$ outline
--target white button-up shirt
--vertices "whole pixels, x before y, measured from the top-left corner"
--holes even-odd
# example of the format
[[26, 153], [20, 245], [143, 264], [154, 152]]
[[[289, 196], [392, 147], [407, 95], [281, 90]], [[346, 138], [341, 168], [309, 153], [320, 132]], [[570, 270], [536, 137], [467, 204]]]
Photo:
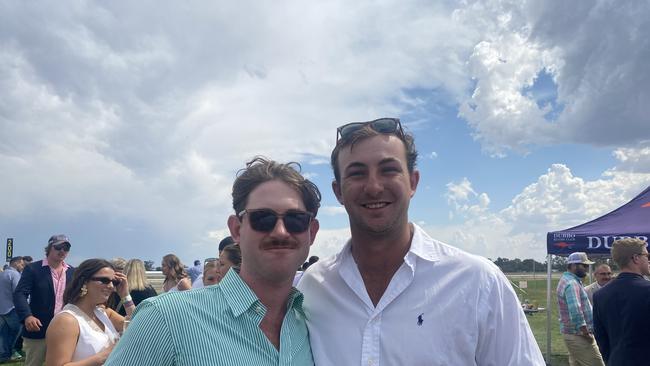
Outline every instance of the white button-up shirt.
[[495, 265], [484, 258], [472, 255], [431, 238], [415, 224], [414, 233], [410, 249], [376, 307], [372, 303], [352, 255], [349, 242], [337, 256], [317, 262], [306, 271], [298, 286], [303, 293], [313, 355], [316, 365], [368, 365], [379, 366], [408, 365], [496, 365], [546, 365], [517, 298], [507, 279]]

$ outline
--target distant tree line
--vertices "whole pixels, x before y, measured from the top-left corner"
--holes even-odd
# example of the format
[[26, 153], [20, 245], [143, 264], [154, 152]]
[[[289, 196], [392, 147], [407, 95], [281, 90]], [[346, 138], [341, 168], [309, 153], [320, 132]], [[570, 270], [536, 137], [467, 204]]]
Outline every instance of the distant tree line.
[[[547, 261], [539, 262], [532, 259], [526, 259], [522, 260], [518, 258], [512, 259], [498, 257], [494, 262], [504, 273], [513, 272], [546, 272], [547, 268]], [[566, 257], [553, 256], [551, 266], [553, 270], [563, 271], [566, 270]]]

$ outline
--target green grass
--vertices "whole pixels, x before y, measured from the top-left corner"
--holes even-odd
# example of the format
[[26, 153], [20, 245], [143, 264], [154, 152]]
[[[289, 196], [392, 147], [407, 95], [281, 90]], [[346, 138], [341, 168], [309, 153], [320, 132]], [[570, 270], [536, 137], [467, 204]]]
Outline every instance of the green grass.
[[21, 361], [13, 361], [15, 362], [10, 362], [0, 363], [0, 365], [6, 366], [4, 365], [17, 366], [22, 366], [25, 364]]
[[[558, 279], [553, 279], [551, 287], [551, 356], [550, 361], [552, 366], [563, 366], [568, 365], [568, 352], [561, 336], [559, 329], [558, 313], [557, 304], [554, 291], [557, 286]], [[536, 279], [531, 278], [527, 279], [528, 287], [525, 294], [517, 291], [520, 299], [528, 299], [531, 303], [535, 303], [540, 307], [546, 308], [546, 281], [545, 274], [537, 274]], [[546, 311], [527, 316], [530, 325], [534, 335], [542, 352], [546, 359], [546, 326], [547, 318]], [[513, 282], [518, 285], [521, 278], [515, 278]]]

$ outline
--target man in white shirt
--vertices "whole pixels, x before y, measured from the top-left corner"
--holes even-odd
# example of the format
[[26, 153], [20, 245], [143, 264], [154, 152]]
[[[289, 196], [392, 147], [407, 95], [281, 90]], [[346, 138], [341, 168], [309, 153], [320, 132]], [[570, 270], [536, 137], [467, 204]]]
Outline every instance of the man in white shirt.
[[517, 298], [508, 281], [496, 266], [484, 258], [472, 255], [430, 238], [419, 226], [408, 222], [408, 207], [419, 182], [419, 172], [414, 168], [417, 155], [412, 136], [404, 132], [398, 119], [383, 118], [375, 121], [348, 124], [337, 129], [337, 144], [331, 156], [335, 179], [332, 184], [335, 195], [349, 215], [351, 238], [339, 254], [314, 264], [303, 276], [298, 286], [305, 296], [305, 305], [314, 360], [317, 365], [546, 365]]
[[611, 281], [612, 277], [612, 272], [610, 267], [606, 264], [602, 264], [597, 266], [594, 273], [595, 282], [585, 287], [585, 291], [586, 291], [590, 302], [593, 306], [593, 297], [594, 293]]

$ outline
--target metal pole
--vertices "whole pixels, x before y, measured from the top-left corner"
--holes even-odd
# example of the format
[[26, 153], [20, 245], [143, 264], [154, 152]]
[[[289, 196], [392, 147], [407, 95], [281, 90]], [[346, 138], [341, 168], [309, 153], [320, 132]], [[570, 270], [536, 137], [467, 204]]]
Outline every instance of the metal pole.
[[551, 301], [552, 267], [552, 255], [548, 253], [547, 258], [547, 305], [546, 309], [547, 315], [547, 332], [546, 357], [546, 361], [547, 365], [551, 365], [551, 324]]

